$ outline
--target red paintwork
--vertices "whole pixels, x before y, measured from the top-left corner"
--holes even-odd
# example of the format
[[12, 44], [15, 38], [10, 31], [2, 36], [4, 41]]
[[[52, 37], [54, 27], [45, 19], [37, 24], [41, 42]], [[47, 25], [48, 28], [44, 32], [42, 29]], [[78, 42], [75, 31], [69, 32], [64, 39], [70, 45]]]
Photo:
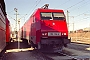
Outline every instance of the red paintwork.
[[10, 42], [10, 23], [8, 19], [6, 17], [6, 42]]
[[[34, 39], [36, 36], [36, 38], [37, 39], [33, 40], [34, 44], [38, 44], [36, 43], [40, 42], [40, 40], [42, 36], [42, 32], [48, 32], [46, 33], [51, 32], [57, 32], [66, 33], [67, 38], [68, 36], [68, 32], [66, 20], [61, 20], [63, 21], [59, 20], [41, 20], [40, 16], [40, 12], [60, 12], [64, 13], [63, 10], [47, 9], [39, 9], [41, 8], [37, 9], [29, 19], [24, 25], [23, 27], [24, 27], [23, 31], [26, 31], [26, 35], [24, 36], [28, 37], [32, 37], [33, 35]], [[52, 23], [55, 23], [55, 25], [52, 25]], [[64, 36], [60, 36], [58, 37], [62, 37]], [[29, 38], [28, 38], [29, 40], [31, 39]], [[33, 22], [33, 20], [34, 20], [34, 21]], [[27, 30], [24, 30], [25, 29]], [[48, 36], [47, 35], [47, 37], [48, 37]]]
[[[42, 21], [41, 24], [41, 31], [54, 31], [63, 32], [67, 32], [67, 25], [65, 20], [63, 21], [53, 20], [55, 21], [51, 20], [44, 20], [46, 21]], [[55, 23], [55, 25], [51, 24], [54, 23]], [[47, 26], [48, 26], [48, 27], [47, 28]]]

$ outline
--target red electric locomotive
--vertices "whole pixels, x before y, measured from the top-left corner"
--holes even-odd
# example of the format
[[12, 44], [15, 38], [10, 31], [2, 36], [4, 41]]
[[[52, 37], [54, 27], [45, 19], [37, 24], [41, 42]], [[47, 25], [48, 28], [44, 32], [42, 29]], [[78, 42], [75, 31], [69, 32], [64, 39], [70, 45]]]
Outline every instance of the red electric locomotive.
[[48, 50], [49, 49], [53, 50], [55, 52], [62, 51], [63, 47], [63, 46], [67, 46], [67, 44], [71, 42], [70, 41], [68, 38], [68, 30], [66, 20], [64, 13], [64, 11], [62, 10], [52, 9], [48, 9], [47, 5], [43, 8], [39, 8], [33, 13], [29, 19], [23, 26], [21, 30], [21, 38], [27, 39], [29, 44], [33, 47], [35, 48], [35, 47], [39, 49], [43, 49], [43, 48]]

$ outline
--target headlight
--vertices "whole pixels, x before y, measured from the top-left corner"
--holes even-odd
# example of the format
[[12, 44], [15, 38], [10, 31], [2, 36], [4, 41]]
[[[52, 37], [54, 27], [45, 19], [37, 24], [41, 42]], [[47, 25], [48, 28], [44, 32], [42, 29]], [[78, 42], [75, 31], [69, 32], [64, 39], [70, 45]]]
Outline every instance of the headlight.
[[44, 33], [41, 34], [44, 36]]
[[66, 35], [66, 33], [62, 33], [65, 35]]
[[66, 35], [66, 33], [62, 33], [62, 35]]
[[42, 33], [42, 36], [46, 36], [48, 34], [46, 33]]
[[43, 34], [46, 35], [47, 35], [47, 33]]

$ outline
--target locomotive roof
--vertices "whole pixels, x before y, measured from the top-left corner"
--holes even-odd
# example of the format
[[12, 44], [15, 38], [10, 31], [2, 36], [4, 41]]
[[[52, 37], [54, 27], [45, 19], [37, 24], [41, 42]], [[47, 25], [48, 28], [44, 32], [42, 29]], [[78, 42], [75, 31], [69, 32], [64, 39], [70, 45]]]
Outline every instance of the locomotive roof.
[[47, 9], [39, 8], [37, 9], [36, 9], [30, 17], [34, 15], [37, 11], [42, 12], [63, 12], [63, 13], [65, 12], [61, 9]]
[[59, 9], [48, 9], [38, 8], [37, 10], [36, 8], [36, 12], [35, 10], [31, 16], [35, 14], [37, 11], [42, 12], [65, 12], [63, 10]]
[[46, 12], [63, 12], [63, 10], [59, 9], [47, 9], [39, 8], [35, 11]]

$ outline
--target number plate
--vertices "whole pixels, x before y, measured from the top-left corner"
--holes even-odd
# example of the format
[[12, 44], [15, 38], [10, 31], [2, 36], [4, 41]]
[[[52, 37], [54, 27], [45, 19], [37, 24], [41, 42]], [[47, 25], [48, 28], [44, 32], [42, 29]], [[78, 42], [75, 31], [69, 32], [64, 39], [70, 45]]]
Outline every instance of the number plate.
[[48, 36], [61, 36], [61, 33], [59, 32], [48, 32]]

